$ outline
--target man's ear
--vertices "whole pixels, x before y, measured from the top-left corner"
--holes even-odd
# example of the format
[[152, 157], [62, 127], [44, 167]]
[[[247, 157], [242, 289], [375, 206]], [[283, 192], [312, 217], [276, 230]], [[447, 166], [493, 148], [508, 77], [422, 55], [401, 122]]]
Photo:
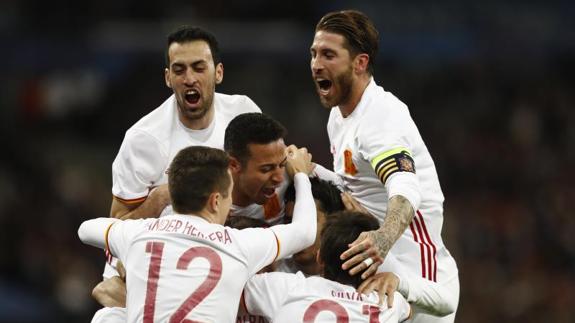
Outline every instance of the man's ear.
[[169, 69], [167, 68], [165, 68], [165, 82], [167, 87], [171, 89], [172, 88], [171, 83], [169, 77]]
[[357, 74], [361, 74], [367, 71], [369, 62], [369, 55], [365, 53], [359, 53], [354, 59], [354, 70]]
[[237, 173], [238, 173], [242, 170], [242, 166], [240, 161], [236, 158], [231, 156], [230, 157], [229, 167], [232, 173], [232, 174]]
[[214, 192], [210, 194], [208, 198], [207, 205], [206, 205], [210, 213], [217, 213], [219, 209], [219, 205], [221, 197], [221, 194], [218, 192]]
[[319, 264], [323, 272], [324, 263], [322, 259], [321, 260], [320, 249], [319, 247], [316, 252], [315, 259], [317, 264]]
[[215, 80], [216, 84], [220, 84], [223, 80], [224, 74], [224, 68], [222, 63], [218, 63], [215, 68]]

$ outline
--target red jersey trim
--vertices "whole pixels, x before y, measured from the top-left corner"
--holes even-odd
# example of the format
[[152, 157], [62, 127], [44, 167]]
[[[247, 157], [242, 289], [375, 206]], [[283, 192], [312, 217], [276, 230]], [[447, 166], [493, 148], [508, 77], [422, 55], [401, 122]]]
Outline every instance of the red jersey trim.
[[147, 196], [141, 197], [142, 198], [130, 199], [124, 199], [113, 195], [113, 198], [124, 204], [128, 204], [129, 205], [134, 204], [138, 204], [144, 202], [147, 198]]
[[111, 228], [114, 224], [116, 222], [112, 222], [107, 228], [105, 232], [105, 249], [106, 255], [112, 256], [112, 254], [109, 248], [109, 241], [108, 243], [109, 232]]
[[273, 233], [276, 240], [277, 252], [272, 262], [271, 263], [275, 262], [279, 256], [281, 247], [280, 241], [279, 239], [273, 230], [270, 229]]

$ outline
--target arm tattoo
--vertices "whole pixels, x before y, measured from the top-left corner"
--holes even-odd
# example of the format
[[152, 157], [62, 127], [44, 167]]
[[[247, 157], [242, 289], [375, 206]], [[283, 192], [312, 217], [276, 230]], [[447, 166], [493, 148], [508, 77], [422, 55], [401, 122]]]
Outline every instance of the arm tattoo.
[[396, 195], [389, 200], [387, 212], [386, 216], [382, 225], [375, 233], [373, 237], [376, 245], [382, 258], [386, 258], [385, 257], [393, 245], [410, 224], [414, 215], [414, 211], [412, 206], [406, 198], [400, 195]]

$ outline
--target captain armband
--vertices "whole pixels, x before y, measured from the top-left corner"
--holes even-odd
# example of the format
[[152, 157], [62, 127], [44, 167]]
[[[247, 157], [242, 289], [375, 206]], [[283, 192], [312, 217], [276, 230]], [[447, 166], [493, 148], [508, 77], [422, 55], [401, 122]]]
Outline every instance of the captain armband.
[[382, 183], [385, 184], [389, 176], [397, 172], [408, 172], [415, 173], [415, 165], [410, 152], [406, 148], [400, 147], [385, 152], [372, 159], [371, 164]]

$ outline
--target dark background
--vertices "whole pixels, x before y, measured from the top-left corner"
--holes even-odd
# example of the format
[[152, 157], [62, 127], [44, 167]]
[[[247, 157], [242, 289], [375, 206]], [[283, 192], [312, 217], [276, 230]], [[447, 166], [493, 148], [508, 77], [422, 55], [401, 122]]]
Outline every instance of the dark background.
[[380, 32], [380, 53], [376, 61], [375, 80], [407, 104], [435, 161], [446, 200], [443, 239], [459, 264], [461, 291], [457, 322], [573, 322], [575, 315], [575, 219], [568, 206], [575, 198], [574, 150], [575, 128], [575, 2], [571, 1], [408, 1], [237, 1], [137, 1], [7, 0], [0, 2], [0, 227], [0, 322], [88, 322], [97, 306], [90, 296], [91, 289], [100, 279], [104, 261], [100, 251], [81, 244], [75, 232], [83, 220], [108, 215], [111, 201], [111, 166], [126, 129], [172, 94], [163, 81], [163, 52], [167, 33], [181, 24], [197, 24], [215, 33], [221, 44], [226, 77], [218, 92], [248, 94], [264, 111], [283, 122], [290, 129], [289, 142], [309, 147], [316, 160], [330, 168], [331, 162], [325, 125], [329, 112], [320, 106], [310, 77], [309, 50], [316, 21], [329, 10], [352, 8], [363, 10], [374, 20]]

